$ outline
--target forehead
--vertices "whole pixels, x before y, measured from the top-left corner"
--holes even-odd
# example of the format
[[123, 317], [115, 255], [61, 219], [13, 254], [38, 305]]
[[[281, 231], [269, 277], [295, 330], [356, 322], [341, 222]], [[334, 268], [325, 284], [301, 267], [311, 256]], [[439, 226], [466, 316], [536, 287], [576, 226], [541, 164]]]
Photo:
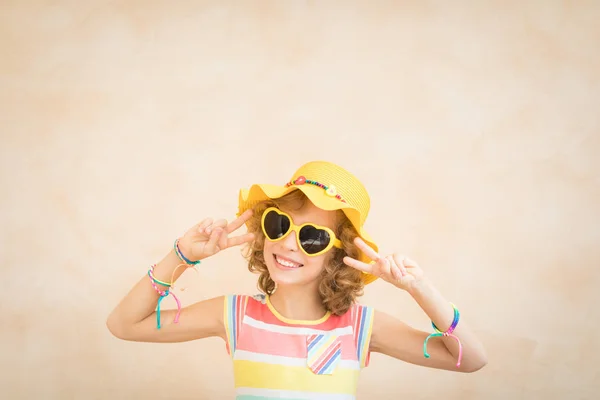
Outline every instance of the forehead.
[[296, 225], [300, 225], [306, 223], [312, 223], [330, 228], [330, 229], [335, 230], [336, 222], [337, 220], [335, 211], [329, 211], [323, 210], [317, 207], [309, 201], [306, 201], [301, 208], [288, 208], [284, 206], [280, 207], [282, 211], [288, 213], [292, 218]]

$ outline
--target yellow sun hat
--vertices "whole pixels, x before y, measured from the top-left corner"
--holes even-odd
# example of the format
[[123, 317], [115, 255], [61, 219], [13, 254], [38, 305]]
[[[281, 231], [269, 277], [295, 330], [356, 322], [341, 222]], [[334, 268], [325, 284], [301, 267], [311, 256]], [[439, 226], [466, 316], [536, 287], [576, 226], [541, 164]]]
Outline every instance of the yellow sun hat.
[[[370, 198], [363, 184], [353, 175], [342, 167], [326, 161], [312, 161], [300, 167], [288, 182], [282, 185], [260, 184], [254, 184], [248, 189], [240, 189], [238, 216], [262, 201], [280, 198], [296, 190], [301, 190], [315, 206], [327, 211], [342, 210], [363, 240], [377, 252], [379, 248], [363, 228], [370, 209]], [[363, 280], [366, 285], [372, 282], [378, 277], [367, 273], [363, 273]], [[372, 260], [359, 250], [359, 260], [369, 264]]]

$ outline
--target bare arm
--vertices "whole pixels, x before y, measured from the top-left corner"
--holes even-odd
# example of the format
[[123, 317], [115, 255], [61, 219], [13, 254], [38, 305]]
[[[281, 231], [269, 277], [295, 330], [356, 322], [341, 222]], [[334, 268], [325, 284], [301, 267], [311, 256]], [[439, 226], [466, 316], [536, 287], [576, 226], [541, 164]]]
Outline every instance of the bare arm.
[[415, 329], [395, 318], [385, 313], [379, 311], [375, 311], [371, 340], [370, 345], [370, 350], [390, 356], [409, 363], [439, 369], [465, 371], [465, 368], [457, 369], [456, 364], [456, 360], [445, 346], [441, 340], [431, 340], [428, 346], [428, 352], [431, 358], [425, 358], [423, 354], [423, 343], [429, 333]]
[[[199, 302], [181, 310], [178, 323], [174, 322], [177, 310], [161, 310], [160, 316], [161, 328], [157, 328], [157, 314], [155, 310], [160, 296], [151, 284], [150, 278], [146, 275], [135, 285], [110, 314], [107, 320], [107, 327], [113, 335], [123, 340], [149, 342], [180, 342], [214, 336], [225, 338], [226, 334], [223, 321], [224, 303], [223, 296]], [[206, 219], [189, 230], [180, 240], [180, 250], [188, 260], [202, 260], [227, 248], [240, 245], [253, 240], [253, 235], [249, 233], [229, 238], [230, 234], [240, 228], [252, 215], [252, 211], [247, 211], [229, 224], [224, 220], [213, 221], [212, 219]], [[173, 249], [154, 267], [154, 277], [159, 281], [170, 282], [174, 271], [173, 282], [185, 271], [185, 267], [177, 268], [183, 263]], [[165, 286], [157, 285], [160, 290], [166, 290]]]
[[[455, 337], [443, 336], [435, 336], [428, 341], [427, 348], [430, 358], [424, 357], [424, 342], [430, 333], [414, 329], [392, 317], [383, 313], [377, 312], [374, 318], [370, 345], [370, 349], [414, 364], [462, 372], [475, 372], [487, 364], [487, 357], [482, 344], [460, 317], [457, 326], [452, 333], [462, 344], [462, 353]], [[454, 308], [424, 276], [423, 272], [416, 262], [396, 253], [382, 258], [360, 238], [356, 238], [355, 243], [374, 263], [368, 264], [349, 257], [343, 258], [346, 264], [361, 271], [373, 274], [401, 289], [406, 290], [441, 331], [446, 333], [454, 319]], [[461, 364], [457, 366], [458, 357], [462, 355]]]
[[[107, 326], [111, 333], [118, 338], [131, 341], [150, 342], [180, 342], [215, 336], [225, 337], [223, 321], [223, 296], [207, 300], [182, 308], [178, 323], [173, 323], [177, 310], [161, 310], [161, 328], [157, 330], [156, 308], [159, 296], [151, 284], [149, 278], [146, 274], [121, 301], [108, 317]], [[154, 268], [154, 276], [161, 281], [169, 281], [173, 272], [181, 262], [173, 250], [164, 257], [164, 259]], [[175, 279], [184, 272], [185, 268], [181, 266], [176, 273]], [[166, 288], [158, 286], [162, 291]]]
[[[485, 351], [481, 343], [465, 322], [462, 316], [453, 334], [460, 339], [462, 346], [462, 359], [460, 367], [456, 366], [459, 354], [458, 343], [451, 337], [433, 337], [428, 342], [427, 351], [431, 358], [424, 357], [423, 347], [424, 342], [431, 332], [421, 331], [413, 328], [393, 317], [381, 312], [376, 312], [373, 323], [373, 328], [370, 347], [372, 351], [379, 352], [410, 363], [423, 366], [460, 372], [474, 372], [486, 365], [487, 359]], [[450, 304], [428, 281], [422, 280], [409, 292], [429, 317], [441, 330], [445, 330], [451, 325], [454, 313]]]

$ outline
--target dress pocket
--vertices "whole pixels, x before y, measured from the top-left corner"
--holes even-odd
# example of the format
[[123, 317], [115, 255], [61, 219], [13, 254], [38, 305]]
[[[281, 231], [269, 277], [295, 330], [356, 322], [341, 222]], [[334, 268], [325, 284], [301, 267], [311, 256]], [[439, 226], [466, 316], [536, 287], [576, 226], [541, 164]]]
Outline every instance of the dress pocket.
[[307, 336], [307, 365], [314, 374], [321, 375], [329, 375], [333, 374], [341, 358], [341, 343], [340, 339], [337, 335], [329, 334], [315, 334]]

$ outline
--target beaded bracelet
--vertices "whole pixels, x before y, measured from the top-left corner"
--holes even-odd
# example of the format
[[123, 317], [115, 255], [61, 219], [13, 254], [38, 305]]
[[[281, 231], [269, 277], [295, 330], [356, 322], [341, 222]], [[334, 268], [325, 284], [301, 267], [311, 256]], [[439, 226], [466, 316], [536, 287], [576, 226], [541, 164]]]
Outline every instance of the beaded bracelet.
[[460, 317], [460, 313], [455, 305], [451, 304], [453, 308], [454, 312], [454, 317], [452, 323], [446, 332], [442, 332], [432, 321], [432, 326], [436, 332], [429, 335], [424, 341], [423, 350], [425, 358], [430, 358], [430, 356], [427, 352], [427, 344], [430, 338], [435, 337], [451, 337], [457, 341], [459, 348], [459, 353], [457, 362], [456, 366], [460, 367], [461, 362], [462, 358], [462, 345], [459, 338], [452, 333], [456, 328], [458, 324]]
[[174, 249], [176, 253], [180, 260], [188, 265], [196, 266], [197, 265], [201, 263], [201, 261], [200, 260], [194, 261], [192, 261], [186, 258], [181, 251], [178, 244], [180, 239], [176, 239], [174, 243]]
[[[155, 278], [153, 276], [154, 265], [152, 265], [149, 270], [148, 273], [152, 285], [155, 290], [159, 294], [159, 298], [157, 304], [157, 329], [161, 329], [160, 318], [160, 313], [161, 309], [160, 308], [162, 300], [170, 294], [175, 300], [177, 304], [177, 311], [176, 315], [174, 319], [174, 323], [178, 323], [179, 318], [181, 310], [181, 304], [178, 298], [168, 289], [163, 291], [159, 288], [155, 282]], [[170, 285], [171, 284], [165, 284]]]

